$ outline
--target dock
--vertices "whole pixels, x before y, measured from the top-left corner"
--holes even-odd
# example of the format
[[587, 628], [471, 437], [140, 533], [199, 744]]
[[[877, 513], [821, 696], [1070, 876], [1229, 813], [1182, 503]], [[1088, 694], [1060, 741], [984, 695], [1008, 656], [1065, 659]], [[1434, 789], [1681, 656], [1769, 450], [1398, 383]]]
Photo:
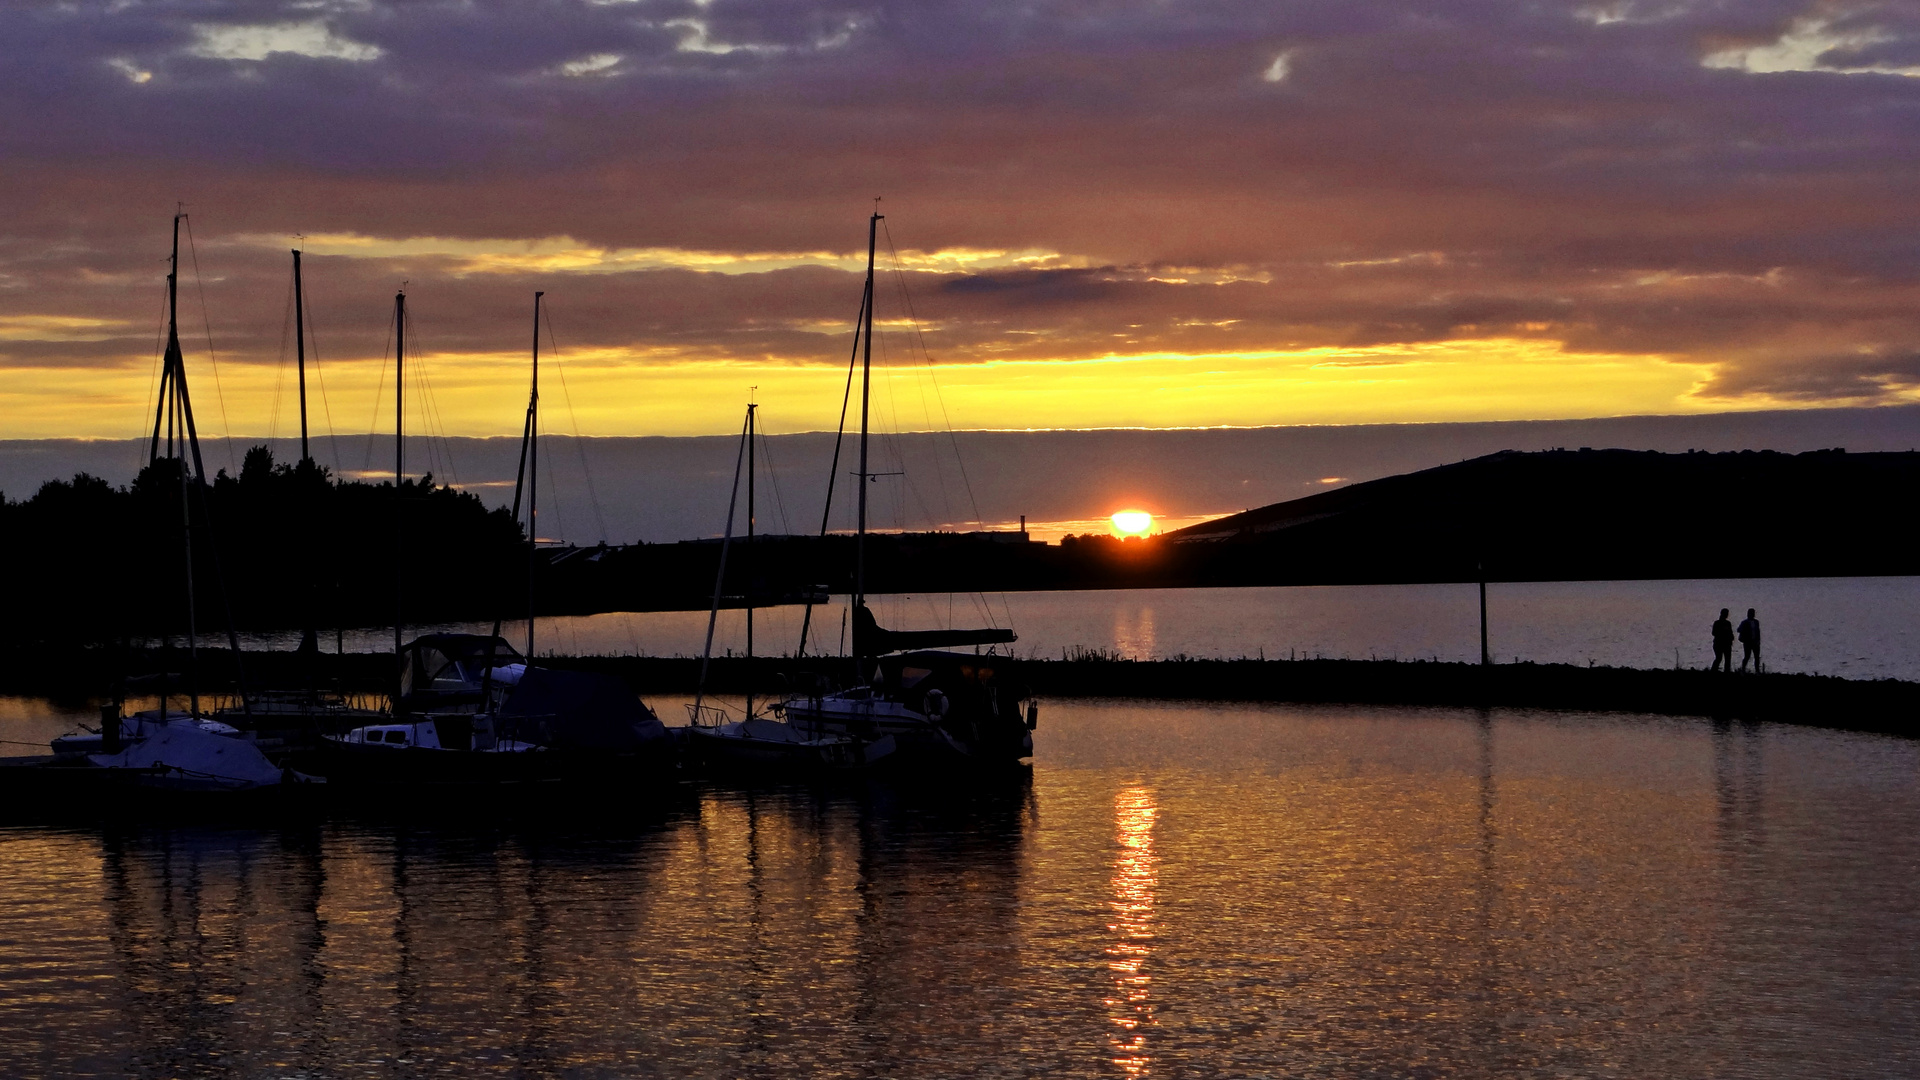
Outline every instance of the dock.
[[[1017, 660], [1018, 674], [1043, 700], [1096, 698], [1525, 709], [1665, 715], [1795, 724], [1920, 738], [1920, 683], [1900, 680], [1865, 680], [1799, 673], [1729, 674], [1690, 669], [1637, 669], [1520, 662], [1491, 665], [1413, 660], [1190, 658], [1140, 660], [1090, 653], [1066, 658]], [[51, 652], [15, 667], [0, 683], [0, 692], [77, 699], [109, 696], [118, 671], [182, 671], [185, 651], [91, 649]], [[247, 682], [255, 686], [293, 686], [306, 679], [307, 663], [320, 686], [377, 696], [389, 688], [395, 666], [390, 653], [353, 653], [306, 658], [284, 653], [248, 653], [244, 659]], [[691, 695], [700, 675], [697, 657], [582, 656], [540, 658], [543, 665], [619, 675], [666, 715], [674, 710], [673, 694]], [[709, 693], [779, 694], [795, 683], [796, 671], [840, 674], [847, 661], [833, 658], [715, 658], [708, 674]], [[235, 665], [226, 650], [201, 649], [202, 692], [215, 693], [234, 685]]]

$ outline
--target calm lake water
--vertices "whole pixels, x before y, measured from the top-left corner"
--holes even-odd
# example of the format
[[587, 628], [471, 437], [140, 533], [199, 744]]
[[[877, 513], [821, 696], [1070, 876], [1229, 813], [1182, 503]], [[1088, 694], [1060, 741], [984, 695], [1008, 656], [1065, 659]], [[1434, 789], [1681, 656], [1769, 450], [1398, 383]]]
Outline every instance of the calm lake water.
[[[1099, 650], [1136, 658], [1258, 656], [1394, 657], [1473, 661], [1480, 659], [1478, 593], [1473, 585], [1143, 590], [874, 597], [881, 624], [901, 629], [993, 625], [1017, 629], [1019, 655], [1055, 656], [1077, 649]], [[1920, 577], [1748, 579], [1500, 584], [1489, 587], [1490, 647], [1497, 660], [1649, 667], [1705, 667], [1712, 661], [1709, 628], [1720, 608], [1732, 608], [1736, 623], [1750, 607], [1758, 610], [1769, 669], [1872, 678], [1920, 679]], [[700, 655], [707, 627], [707, 612], [612, 613], [539, 620], [536, 651], [572, 654]], [[791, 653], [799, 638], [802, 608], [762, 610], [756, 614], [756, 653]], [[840, 652], [845, 605], [837, 602], [815, 610], [811, 651]], [[716, 627], [715, 652], [745, 649], [744, 614], [727, 610]], [[391, 627], [348, 632], [348, 651], [391, 650]], [[264, 647], [293, 648], [297, 637], [265, 634], [251, 640]], [[524, 644], [525, 622], [504, 626], [509, 639]], [[491, 625], [457, 624], [436, 628], [487, 633]]]
[[1824, 731], [1641, 718], [1365, 708], [1203, 707], [1078, 701], [1044, 706], [1032, 779], [966, 797], [915, 786], [832, 792], [703, 788], [575, 825], [332, 823], [299, 827], [0, 828], [0, 1075], [165, 1077], [1380, 1076], [1780, 1077], [1913, 1075], [1920, 1053], [1920, 743]]

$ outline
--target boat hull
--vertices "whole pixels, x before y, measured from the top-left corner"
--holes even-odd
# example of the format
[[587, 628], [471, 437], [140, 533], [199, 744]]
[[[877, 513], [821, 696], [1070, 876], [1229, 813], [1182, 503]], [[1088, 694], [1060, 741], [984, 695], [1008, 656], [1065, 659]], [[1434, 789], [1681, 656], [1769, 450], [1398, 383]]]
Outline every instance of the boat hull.
[[684, 735], [689, 760], [706, 772], [813, 773], [849, 772], [871, 768], [890, 760], [897, 744], [889, 737], [863, 741], [842, 734], [809, 738], [791, 725], [762, 718], [714, 726], [689, 726]]
[[837, 707], [831, 699], [816, 704], [812, 701], [788, 702], [784, 712], [789, 722], [805, 733], [821, 735], [848, 735], [858, 739], [892, 739], [897, 748], [891, 758], [896, 764], [941, 767], [1001, 768], [1018, 766], [1033, 753], [1031, 735], [1024, 728], [1008, 732], [1000, 739], [981, 739], [976, 732], [954, 732], [959, 723], [941, 721], [890, 702], [858, 703]]
[[369, 792], [408, 793], [460, 789], [500, 791], [562, 785], [619, 787], [671, 782], [675, 764], [672, 746], [663, 739], [659, 748], [618, 754], [548, 749], [513, 752], [499, 752], [377, 746], [322, 740], [321, 744], [289, 758], [289, 764], [301, 772], [324, 778], [337, 796]]
[[71, 759], [38, 757], [0, 759], [0, 819], [12, 823], [47, 822], [191, 820], [248, 821], [306, 813], [324, 808], [327, 795], [325, 784], [296, 782], [239, 787], [191, 782], [166, 769], [109, 768]]

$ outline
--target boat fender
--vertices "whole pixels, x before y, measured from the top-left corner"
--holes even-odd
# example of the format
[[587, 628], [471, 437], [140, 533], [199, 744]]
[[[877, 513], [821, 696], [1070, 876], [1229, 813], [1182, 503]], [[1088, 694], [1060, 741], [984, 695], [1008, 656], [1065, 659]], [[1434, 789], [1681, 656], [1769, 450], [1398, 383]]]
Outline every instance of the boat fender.
[[1029, 701], [1026, 712], [1026, 726], [1028, 730], [1037, 730], [1038, 703], [1034, 701]]
[[925, 699], [925, 711], [928, 716], [936, 720], [943, 720], [948, 710], [948, 700], [943, 691], [936, 689], [928, 692]]

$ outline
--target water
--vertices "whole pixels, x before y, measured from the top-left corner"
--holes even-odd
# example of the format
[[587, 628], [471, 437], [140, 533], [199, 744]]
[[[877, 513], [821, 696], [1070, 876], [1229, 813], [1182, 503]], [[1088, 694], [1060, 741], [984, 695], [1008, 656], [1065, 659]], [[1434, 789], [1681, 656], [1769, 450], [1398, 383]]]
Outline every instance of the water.
[[1050, 1076], [1851, 1076], [1912, 1074], [1920, 1059], [1920, 744], [1789, 727], [1497, 711], [1162, 706], [1089, 702], [1046, 706], [1031, 781], [969, 797], [916, 787], [833, 792], [698, 789], [611, 821], [444, 827], [348, 821], [289, 828], [0, 828], [0, 1076]]
[[[1237, 657], [1431, 658], [1476, 662], [1480, 659], [1478, 594], [1474, 585], [1379, 586], [1126, 590], [873, 598], [878, 619], [891, 628], [1010, 625], [1020, 634], [1017, 654], [1047, 657], [1074, 650], [1098, 650], [1141, 659], [1176, 656]], [[1750, 606], [1760, 612], [1769, 669], [1870, 678], [1920, 678], [1920, 577], [1589, 582], [1496, 584], [1489, 587], [1490, 647], [1496, 659], [1636, 667], [1706, 667], [1712, 659], [1709, 628], [1720, 608], [1731, 608], [1736, 623]], [[608, 613], [539, 620], [537, 650], [576, 654], [700, 655], [707, 627], [707, 612]], [[802, 608], [762, 610], [756, 614], [756, 652], [790, 653], [798, 640]], [[841, 652], [844, 604], [815, 609], [812, 651]], [[722, 611], [715, 638], [715, 653], [745, 649], [743, 613]], [[344, 640], [348, 651], [390, 651], [391, 628], [350, 632]], [[298, 644], [294, 634], [253, 637], [253, 646], [289, 649]], [[434, 628], [486, 633], [491, 624], [449, 624]], [[524, 643], [523, 622], [505, 624], [509, 640]]]

